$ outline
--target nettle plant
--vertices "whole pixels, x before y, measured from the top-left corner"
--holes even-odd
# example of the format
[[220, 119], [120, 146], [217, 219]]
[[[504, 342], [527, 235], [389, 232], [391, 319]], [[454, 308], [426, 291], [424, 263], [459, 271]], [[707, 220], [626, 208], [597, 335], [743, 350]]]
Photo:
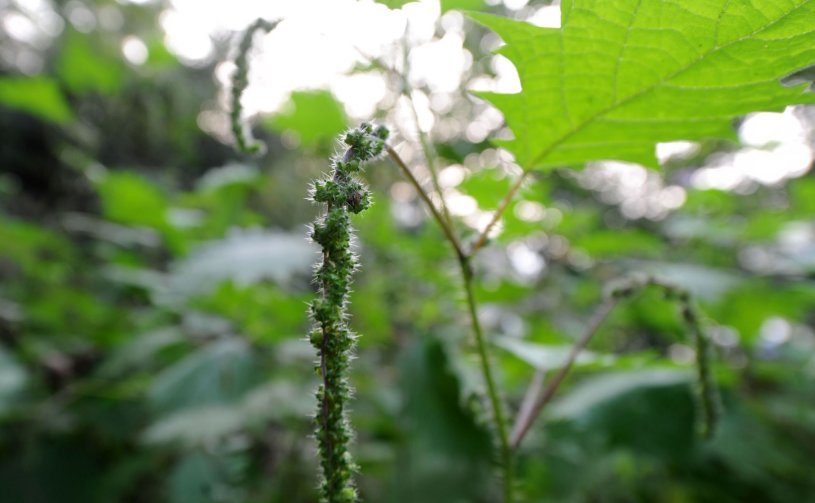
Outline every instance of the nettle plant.
[[[346, 151], [334, 158], [330, 174], [314, 182], [308, 195], [325, 210], [309, 230], [309, 237], [323, 249], [314, 277], [320, 292], [308, 308], [314, 325], [309, 338], [319, 357], [316, 368], [322, 382], [316, 393], [318, 404], [314, 422], [321, 469], [321, 502], [346, 503], [360, 501], [352, 479], [356, 470], [348, 448], [353, 435], [345, 413], [351, 392], [347, 374], [355, 340], [347, 313], [348, 293], [357, 261], [351, 250], [351, 215], [370, 207], [370, 194], [359, 176], [363, 164], [385, 152], [416, 190], [434, 221], [439, 225], [457, 261], [499, 455], [495, 461], [501, 473], [504, 503], [516, 501], [513, 474], [515, 452], [584, 349], [616, 304], [646, 288], [657, 288], [676, 303], [681, 317], [695, 345], [700, 433], [707, 437], [714, 435], [718, 406], [712, 375], [706, 324], [686, 289], [647, 275], [624, 278], [606, 288], [605, 297], [561, 367], [544, 383], [541, 371], [533, 379], [513, 422], [499, 390], [486, 337], [479, 321], [473, 257], [488, 244], [491, 233], [530, 174], [560, 167], [579, 167], [590, 161], [621, 160], [657, 168], [655, 149], [657, 142], [734, 138], [733, 120], [754, 111], [780, 111], [792, 104], [815, 103], [815, 93], [806, 92], [806, 84], [784, 84], [781, 80], [815, 63], [815, 0], [615, 0], [561, 0], [561, 28], [540, 28], [524, 22], [478, 13], [468, 14], [472, 19], [497, 33], [506, 44], [498, 50], [516, 66], [523, 91], [516, 94], [478, 93], [502, 112], [514, 138], [493, 142], [511, 152], [522, 170], [481, 232], [467, 243], [459, 236], [438, 184], [436, 163], [427, 136], [419, 132], [434, 188], [428, 191], [387, 141], [388, 129], [365, 123], [340, 137]], [[251, 139], [242, 121], [241, 95], [247, 84], [247, 55], [255, 32], [272, 30], [276, 24], [260, 20], [248, 28], [240, 42], [231, 97], [231, 119], [238, 149], [250, 153], [262, 152], [262, 145]]]

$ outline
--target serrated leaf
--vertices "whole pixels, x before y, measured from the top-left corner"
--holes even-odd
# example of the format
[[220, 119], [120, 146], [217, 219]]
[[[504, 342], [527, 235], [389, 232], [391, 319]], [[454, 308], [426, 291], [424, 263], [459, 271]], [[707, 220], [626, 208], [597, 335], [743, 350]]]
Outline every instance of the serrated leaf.
[[815, 62], [815, 0], [685, 0], [681, 2], [630, 0], [573, 0], [562, 3], [562, 29], [540, 28], [523, 22], [482, 14], [469, 14], [477, 21], [499, 34], [507, 44], [499, 50], [516, 65], [523, 90], [520, 94], [482, 94], [502, 111], [516, 138], [501, 143], [514, 154], [519, 164], [527, 169], [541, 169], [599, 160], [615, 159], [656, 166], [655, 146], [657, 142], [733, 137], [731, 120], [746, 113], [763, 110], [778, 111], [791, 104], [815, 103], [815, 93], [805, 93], [804, 86], [786, 87], [779, 80]]

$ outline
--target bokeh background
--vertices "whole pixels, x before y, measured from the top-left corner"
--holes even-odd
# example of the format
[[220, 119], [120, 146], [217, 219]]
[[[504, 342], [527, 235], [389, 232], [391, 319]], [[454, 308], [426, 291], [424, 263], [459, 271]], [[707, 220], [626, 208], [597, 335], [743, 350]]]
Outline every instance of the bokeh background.
[[[317, 255], [304, 230], [317, 211], [306, 199], [307, 183], [325, 171], [339, 131], [371, 118], [392, 128], [393, 144], [424, 183], [429, 175], [418, 132], [425, 133], [438, 164], [440, 185], [461, 234], [474, 237], [519, 171], [510, 155], [491, 146], [490, 138], [506, 134], [501, 115], [469, 91], [518, 92], [517, 75], [508, 60], [491, 54], [501, 41], [454, 9], [482, 10], [551, 27], [559, 24], [558, 3], [529, 0], [325, 1], [182, 0], [0, 0], [0, 501], [7, 503], [217, 503], [315, 502], [316, 466], [311, 420], [315, 382], [305, 306], [315, 291], [309, 277]], [[535, 370], [557, 368], [609, 281], [634, 271], [657, 274], [691, 289], [703, 308], [714, 343], [724, 416], [716, 437], [705, 442], [694, 433], [693, 350], [671, 303], [648, 291], [615, 311], [519, 451], [519, 485], [529, 502], [814, 502], [815, 491], [815, 177], [812, 173], [815, 109], [795, 106], [782, 113], [753, 114], [736, 124], [739, 142], [673, 143], [658, 146], [662, 171], [609, 161], [533, 176], [476, 263], [479, 307], [507, 404], [515, 411]], [[355, 456], [361, 467], [360, 487], [366, 502], [495, 502], [494, 453], [454, 257], [412, 188], [393, 165], [382, 160], [367, 169], [377, 204], [355, 220], [362, 265], [352, 298], [352, 326], [362, 335], [353, 369]], [[256, 39], [244, 109], [269, 150], [262, 158], [244, 158], [232, 150], [226, 107], [236, 34], [258, 17], [284, 20], [273, 33]], [[805, 71], [790, 80], [811, 81], [815, 73]]]

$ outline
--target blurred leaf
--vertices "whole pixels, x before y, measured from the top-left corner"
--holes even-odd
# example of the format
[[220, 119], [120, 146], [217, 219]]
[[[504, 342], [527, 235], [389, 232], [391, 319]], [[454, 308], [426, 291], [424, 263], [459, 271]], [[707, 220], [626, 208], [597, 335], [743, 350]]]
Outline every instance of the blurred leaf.
[[183, 332], [176, 327], [167, 327], [142, 334], [137, 335], [131, 340], [119, 347], [114, 349], [100, 370], [102, 375], [116, 375], [124, 372], [142, 367], [147, 367], [156, 357], [157, 353], [169, 347], [186, 341]]
[[689, 382], [691, 378], [691, 372], [671, 369], [650, 369], [645, 370], [608, 373], [585, 380], [552, 407], [550, 414], [552, 418], [566, 418], [577, 419], [588, 416], [594, 408], [604, 403], [641, 388], [671, 386]]
[[174, 54], [168, 50], [163, 37], [161, 36], [155, 36], [147, 40], [146, 43], [148, 50], [148, 58], [146, 62], [147, 65], [158, 68], [165, 67], [170, 67], [178, 64], [178, 60]]
[[[90, 446], [84, 445], [80, 439], [68, 436], [46, 438], [34, 438], [27, 445], [26, 456], [0, 459], [0, 484], [3, 488], [3, 500], [16, 503], [34, 503], [58, 501], [67, 503], [95, 502], [95, 486], [87, 483], [105, 475], [105, 467], [101, 462], [99, 454]], [[9, 435], [6, 440], [12, 440]]]
[[28, 377], [24, 367], [18, 363], [12, 355], [2, 348], [0, 348], [0, 419], [8, 409], [15, 401], [23, 390], [27, 382]]
[[[753, 486], [753, 491], [744, 491], [752, 496], [758, 491], [769, 493], [764, 497], [768, 501], [800, 501], [803, 494], [811, 495], [815, 485], [812, 476], [807, 455], [799, 449], [794, 438], [785, 438], [785, 423], [775, 426], [762, 421], [762, 410], [745, 408], [743, 403], [728, 404], [721, 422], [720, 430], [707, 449], [708, 453], [715, 456], [717, 462], [729, 467], [734, 472], [735, 484], [743, 486]], [[777, 483], [780, 478], [789, 483]], [[811, 443], [808, 450], [813, 452]]]
[[57, 82], [47, 77], [0, 77], [0, 105], [4, 105], [10, 108], [20, 110], [50, 121], [60, 124], [65, 124], [73, 120], [73, 112], [59, 89]]
[[483, 169], [470, 174], [467, 177], [457, 188], [466, 194], [476, 199], [480, 207], [484, 209], [492, 209], [497, 207], [497, 206], [509, 189], [512, 181], [508, 176], [501, 174], [497, 169]]
[[218, 442], [225, 441], [230, 435], [248, 429], [261, 430], [268, 427], [269, 421], [309, 416], [313, 408], [313, 399], [307, 388], [301, 388], [287, 382], [272, 382], [250, 391], [240, 403], [227, 405], [210, 405], [186, 409], [162, 418], [150, 426], [144, 433], [142, 437], [147, 444], [179, 444], [187, 448], [216, 446]]
[[106, 217], [116, 222], [133, 225], [141, 225], [159, 229], [167, 226], [167, 199], [165, 194], [157, 187], [149, 182], [141, 176], [132, 172], [108, 172], [102, 177], [97, 186], [102, 201], [103, 209]]
[[815, 179], [809, 178], [801, 178], [792, 182], [790, 188], [793, 198], [793, 209], [803, 215], [811, 215], [815, 214]]
[[779, 232], [788, 222], [790, 217], [786, 211], [774, 211], [766, 209], [758, 213], [750, 216], [744, 227], [742, 234], [743, 239], [754, 241], [765, 241], [774, 238]]
[[256, 168], [245, 164], [240, 164], [234, 163], [207, 171], [198, 181], [198, 187], [205, 191], [214, 191], [233, 185], [250, 186], [258, 182], [260, 175]]
[[803, 320], [807, 314], [812, 312], [812, 308], [815, 304], [815, 289], [811, 282], [806, 282], [780, 287], [769, 281], [756, 279], [745, 283], [725, 296], [711, 313], [718, 323], [736, 328], [743, 339], [749, 343], [755, 342], [760, 334], [761, 325], [771, 317], [780, 317], [792, 320]]
[[442, 13], [452, 10], [459, 10], [476, 11], [483, 10], [486, 6], [484, 0], [441, 0], [441, 9]]
[[282, 132], [289, 131], [294, 133], [303, 146], [312, 146], [331, 141], [348, 126], [348, 121], [341, 105], [329, 91], [296, 91], [291, 94], [290, 101], [282, 111], [268, 119], [266, 123], [271, 129]]
[[399, 482], [413, 488], [410, 493], [414, 501], [433, 503], [447, 501], [455, 497], [483, 495], [490, 468], [491, 446], [490, 434], [476, 421], [470, 407], [464, 405], [460, 383], [442, 343], [433, 338], [424, 338], [413, 343], [405, 355], [401, 365], [401, 383], [405, 399], [403, 415], [403, 421], [407, 429], [410, 464], [400, 469]]
[[638, 262], [638, 269], [649, 274], [665, 279], [686, 289], [697, 298], [712, 301], [718, 299], [734, 288], [740, 285], [743, 280], [740, 276], [729, 271], [692, 263], [680, 263], [646, 262]]
[[[73, 250], [70, 242], [60, 235], [45, 228], [30, 224], [20, 220], [0, 216], [0, 258], [14, 263], [26, 274], [39, 277], [60, 280], [69, 271]], [[51, 260], [42, 260], [45, 256]]]
[[664, 252], [665, 246], [661, 239], [656, 235], [636, 229], [618, 229], [612, 230], [594, 229], [593, 231], [572, 239], [573, 246], [581, 249], [593, 257], [598, 259], [624, 256], [633, 257], [659, 257]]
[[109, 46], [94, 41], [90, 36], [71, 31], [64, 37], [57, 66], [60, 77], [69, 89], [77, 93], [97, 92], [101, 94], [110, 95], [119, 90], [124, 79], [122, 62], [119, 57], [109, 52]]
[[244, 418], [239, 409], [233, 407], [212, 405], [192, 408], [168, 416], [161, 419], [146, 430], [143, 436], [144, 441], [149, 444], [168, 444], [177, 442], [186, 447], [211, 446], [229, 435], [239, 431], [243, 425]]
[[[507, 337], [503, 337], [495, 340], [495, 344], [536, 368], [546, 370], [561, 367], [566, 361], [573, 347], [568, 345], [558, 346], [538, 344]], [[584, 350], [580, 354], [575, 362], [576, 365], [601, 362], [607, 364], [612, 363], [615, 358], [611, 355], [599, 355], [590, 351]]]
[[550, 418], [575, 420], [581, 428], [601, 436], [609, 447], [624, 448], [672, 460], [681, 459], [687, 456], [693, 447], [695, 435], [694, 403], [688, 386], [692, 373], [687, 371], [654, 369], [613, 373], [591, 378], [583, 382], [550, 409]]
[[182, 458], [176, 465], [170, 474], [168, 485], [168, 495], [170, 503], [214, 503], [219, 500], [216, 496], [218, 487], [224, 484], [224, 475], [220, 461], [217, 457], [207, 455], [200, 453], [193, 453]]
[[170, 276], [166, 291], [160, 292], [163, 297], [161, 302], [176, 302], [197, 295], [205, 295], [225, 281], [233, 281], [237, 286], [244, 287], [268, 280], [285, 285], [298, 276], [308, 277], [316, 257], [316, 248], [300, 233], [271, 232], [256, 230], [240, 231], [236, 230], [223, 240], [206, 243], [200, 246], [188, 256], [172, 265]]
[[269, 342], [301, 337], [307, 332], [308, 318], [305, 306], [311, 297], [310, 293], [298, 294], [285, 291], [275, 285], [263, 282], [250, 285], [240, 285], [228, 280], [208, 296], [199, 296], [194, 300], [193, 305], [214, 314], [220, 315], [234, 323], [240, 332], [254, 341]]
[[259, 378], [254, 356], [246, 343], [236, 338], [227, 338], [206, 345], [165, 369], [155, 377], [148, 393], [151, 403], [160, 411], [168, 412], [196, 406], [233, 403], [238, 402]]
[[408, 3], [418, 1], [416, 0], [377, 0], [377, 2], [386, 6], [392, 9], [397, 9], [403, 6]]

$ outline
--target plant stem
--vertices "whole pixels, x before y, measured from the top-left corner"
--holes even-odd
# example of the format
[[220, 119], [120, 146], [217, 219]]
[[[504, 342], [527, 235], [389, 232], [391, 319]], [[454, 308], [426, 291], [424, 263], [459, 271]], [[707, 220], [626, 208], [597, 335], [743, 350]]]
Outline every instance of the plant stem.
[[486, 244], [489, 234], [492, 229], [498, 222], [529, 174], [530, 170], [525, 170], [513, 184], [508, 191], [493, 214], [491, 220], [481, 232], [469, 250], [469, 256], [472, 256]]
[[469, 259], [464, 259], [459, 262], [465, 289], [467, 304], [477, 349], [486, 386], [489, 400], [493, 415], [495, 428], [499, 439], [499, 443], [504, 482], [504, 503], [513, 503], [513, 453], [508, 439], [507, 424], [501, 400], [497, 388], [488, 356], [486, 343], [477, 313], [477, 304], [474, 293], [473, 282], [473, 275]]
[[480, 323], [477, 316], [477, 304], [474, 293], [472, 271], [469, 257], [464, 251], [452, 228], [441, 214], [406, 164], [392, 147], [386, 145], [385, 150], [393, 161], [400, 169], [417, 191], [433, 217], [442, 229], [446, 238], [454, 249], [460, 268], [465, 290], [468, 310], [481, 367], [493, 416], [495, 429], [499, 439], [504, 483], [504, 503], [513, 503], [513, 455], [507, 432], [507, 424], [502, 404], [499, 397], [487, 351], [486, 343]]
[[435, 162], [434, 154], [427, 133], [422, 130], [419, 123], [419, 118], [415, 103], [412, 96], [405, 94], [408, 99], [418, 134], [421, 147], [426, 160], [432, 183], [437, 194], [438, 194], [443, 216], [449, 225], [452, 225], [452, 218], [446, 204], [442, 188], [439, 181], [438, 172]]
[[[412, 87], [410, 84], [408, 76], [410, 72], [410, 61], [408, 53], [409, 48], [406, 38], [403, 38], [402, 45], [403, 71], [395, 73], [400, 77], [402, 84], [401, 89], [401, 93], [408, 101], [423, 153], [427, 164], [434, 190], [438, 194], [442, 213], [449, 226], [452, 226], [452, 219], [446, 204], [439, 180], [434, 154], [427, 133], [421, 128], [418, 111], [412, 95]], [[406, 25], [406, 35], [408, 28]]]
[[710, 365], [710, 344], [702, 324], [700, 315], [694, 304], [688, 291], [664, 280], [646, 275], [638, 275], [621, 280], [607, 290], [604, 300], [596, 310], [583, 333], [571, 350], [565, 362], [541, 392], [543, 385], [543, 370], [538, 370], [525, 395], [523, 407], [516, 420], [511, 437], [511, 448], [516, 449], [546, 405], [550, 402], [580, 354], [597, 332], [612, 311], [622, 299], [628, 298], [650, 286], [656, 287], [663, 291], [667, 299], [678, 301], [682, 320], [689, 329], [696, 347], [696, 355], [698, 400], [702, 415], [701, 432], [705, 438], [710, 438], [715, 431], [719, 407]]
[[558, 370], [554, 377], [550, 380], [541, 393], [540, 389], [543, 385], [543, 370], [538, 370], [526, 395], [533, 398], [533, 405], [526, 410], [522, 410], [518, 417], [514, 426], [511, 438], [511, 445], [513, 449], [517, 448], [544, 407], [548, 404], [567, 375], [581, 352], [587, 345], [619, 301], [618, 299], [612, 297], [607, 299], [598, 307], [580, 338], [573, 346], [564, 363]]
[[467, 257], [452, 227], [441, 214], [406, 164], [392, 147], [386, 146], [385, 148], [388, 155], [399, 168], [414, 187], [432, 215], [441, 228], [446, 238], [452, 245], [459, 261], [466, 261]]

